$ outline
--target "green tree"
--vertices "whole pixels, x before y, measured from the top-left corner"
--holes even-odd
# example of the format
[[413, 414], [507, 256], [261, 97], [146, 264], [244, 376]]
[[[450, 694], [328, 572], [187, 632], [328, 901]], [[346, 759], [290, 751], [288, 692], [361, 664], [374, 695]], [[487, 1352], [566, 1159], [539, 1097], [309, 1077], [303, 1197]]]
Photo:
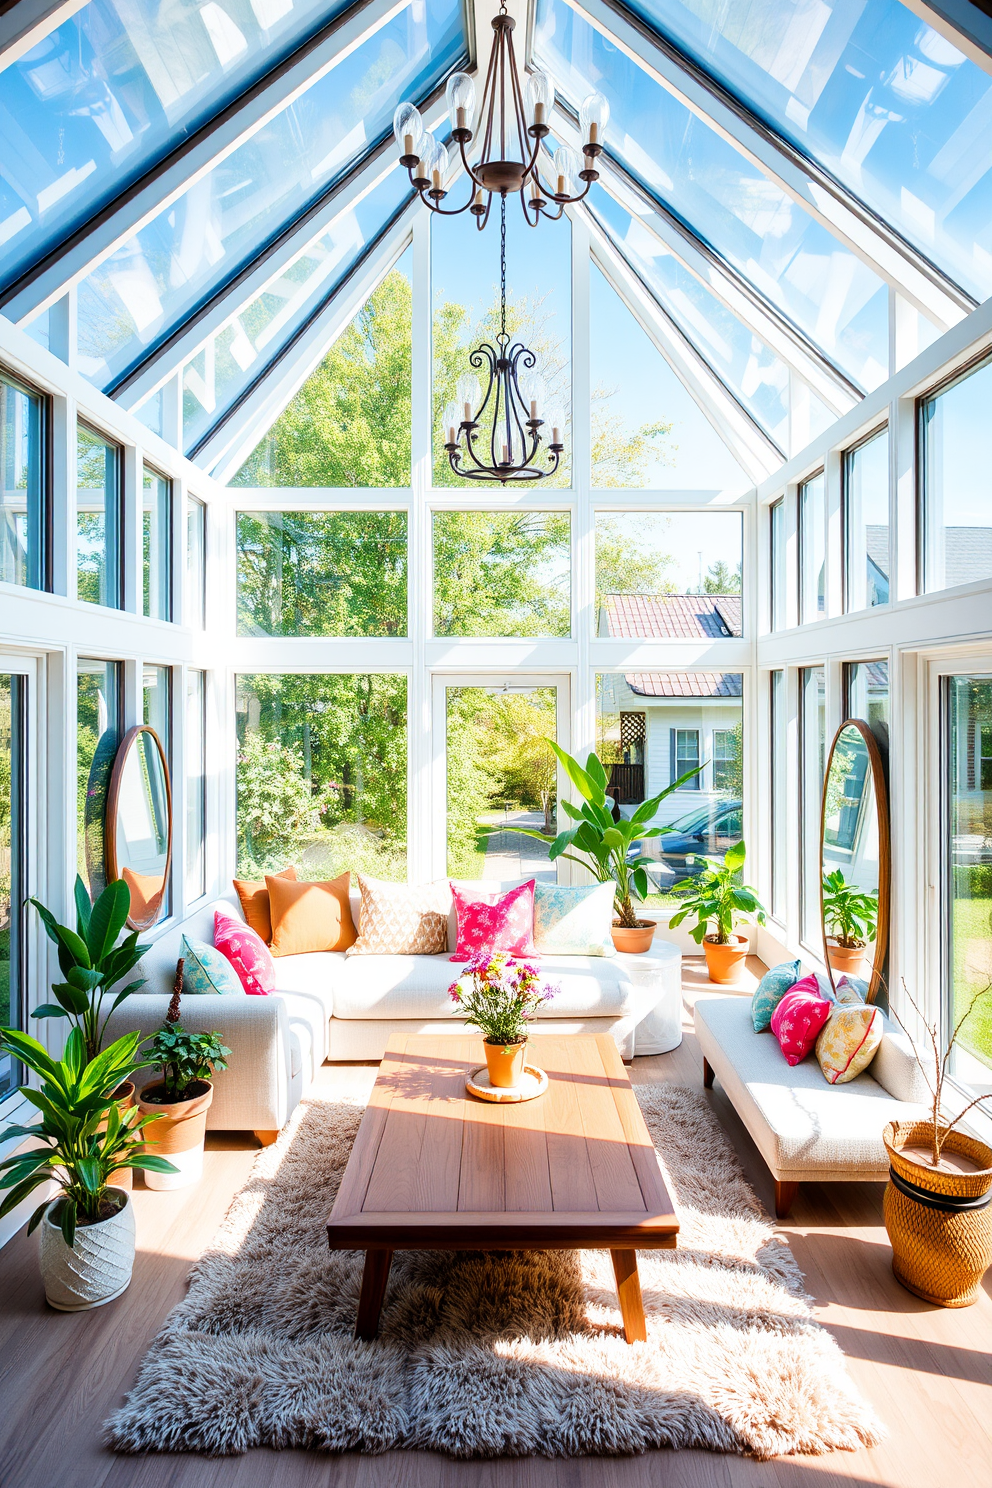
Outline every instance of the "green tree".
[[642, 543], [632, 534], [629, 522], [624, 517], [614, 518], [599, 515], [596, 521], [596, 592], [597, 614], [601, 615], [607, 594], [660, 594], [677, 592], [677, 585], [667, 574], [674, 562], [673, 556], [661, 552], [652, 534]]
[[571, 630], [570, 514], [517, 509], [503, 512], [437, 512], [434, 517], [434, 630], [438, 636], [567, 636]]
[[703, 593], [713, 595], [741, 593], [741, 568], [738, 564], [734, 569], [722, 559], [710, 565], [703, 580]]

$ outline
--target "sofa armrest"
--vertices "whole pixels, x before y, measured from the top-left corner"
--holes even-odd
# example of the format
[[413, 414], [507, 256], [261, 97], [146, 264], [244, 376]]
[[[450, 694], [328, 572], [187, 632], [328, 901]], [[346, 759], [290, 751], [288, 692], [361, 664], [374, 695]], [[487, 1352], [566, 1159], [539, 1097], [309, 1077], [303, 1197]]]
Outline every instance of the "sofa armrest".
[[[187, 997], [182, 1000], [181, 1015], [183, 1026], [193, 1032], [217, 1032], [230, 1050], [227, 1069], [214, 1076], [214, 1096], [207, 1118], [208, 1129], [274, 1131], [283, 1127], [296, 1102], [291, 1065], [291, 1040], [285, 1007], [280, 997], [222, 995]], [[149, 1037], [164, 1023], [169, 1003], [168, 995], [135, 993], [111, 1014], [104, 1043], [136, 1030]], [[153, 1082], [154, 1071], [139, 1071], [138, 1084]]]
[[932, 1099], [926, 1080], [915, 1058], [909, 1038], [889, 1025], [884, 1033], [881, 1043], [869, 1068], [869, 1073], [894, 1098], [909, 1103], [929, 1105]]

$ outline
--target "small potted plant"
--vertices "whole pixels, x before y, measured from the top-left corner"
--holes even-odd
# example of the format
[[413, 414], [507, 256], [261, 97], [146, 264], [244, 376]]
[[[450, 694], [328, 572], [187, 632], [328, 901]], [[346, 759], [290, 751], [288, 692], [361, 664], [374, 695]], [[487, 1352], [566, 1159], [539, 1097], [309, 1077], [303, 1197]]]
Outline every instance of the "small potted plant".
[[148, 1145], [171, 1160], [172, 1172], [152, 1172], [146, 1179], [147, 1186], [158, 1189], [176, 1189], [195, 1183], [202, 1176], [206, 1115], [212, 1102], [213, 1086], [209, 1076], [227, 1068], [226, 1057], [231, 1052], [216, 1033], [193, 1033], [180, 1025], [182, 962], [177, 969], [176, 987], [163, 1024], [145, 1050], [146, 1063], [160, 1066], [162, 1077], [142, 1088], [137, 1105], [143, 1114], [156, 1114], [161, 1118]]
[[144, 1128], [154, 1119], [131, 1108], [122, 1110], [115, 1096], [123, 1076], [140, 1066], [140, 1033], [128, 1034], [87, 1062], [82, 1034], [75, 1027], [68, 1036], [62, 1060], [54, 1060], [38, 1041], [16, 1029], [0, 1029], [0, 1049], [38, 1075], [41, 1089], [21, 1086], [21, 1094], [42, 1112], [37, 1125], [9, 1127], [4, 1135], [16, 1139], [35, 1138], [39, 1144], [0, 1161], [0, 1188], [9, 1190], [0, 1207], [0, 1218], [9, 1213], [39, 1187], [54, 1180], [62, 1194], [39, 1205], [29, 1220], [28, 1233], [41, 1224], [41, 1271], [48, 1303], [60, 1311], [79, 1311], [103, 1305], [120, 1295], [130, 1283], [135, 1249], [134, 1217], [129, 1194], [112, 1180], [116, 1174], [136, 1168], [164, 1175], [174, 1170], [168, 1160], [147, 1151]]
[[482, 1032], [490, 1081], [494, 1087], [513, 1088], [521, 1083], [527, 1045], [527, 1023], [535, 1017], [540, 1007], [554, 996], [557, 988], [542, 985], [539, 969], [529, 962], [517, 961], [504, 954], [479, 955], [467, 963], [460, 978], [449, 986], [449, 993], [459, 1012]]
[[992, 1099], [978, 1095], [949, 1120], [946, 1112], [947, 1070], [958, 1035], [981, 1003], [992, 996], [992, 988], [985, 987], [975, 995], [942, 1049], [938, 1023], [928, 1021], [903, 982], [903, 989], [925, 1033], [926, 1056], [922, 1055], [908, 1028], [894, 1008], [890, 1010], [906, 1034], [930, 1092], [932, 1110], [925, 1121], [888, 1123], [882, 1136], [890, 1159], [890, 1176], [884, 1198], [884, 1219], [893, 1254], [892, 1271], [903, 1286], [926, 1301], [945, 1307], [964, 1307], [976, 1301], [985, 1271], [992, 1262], [992, 1204], [988, 1203], [992, 1180], [992, 1148], [958, 1129], [967, 1111], [981, 1106], [992, 1115]]
[[650, 888], [647, 872], [648, 859], [641, 851], [631, 855], [633, 844], [662, 835], [671, 828], [649, 825], [663, 800], [700, 772], [701, 767], [692, 768], [653, 797], [637, 806], [630, 818], [613, 816], [614, 801], [607, 795], [608, 779], [606, 770], [596, 754], [590, 752], [585, 767], [550, 739], [546, 741], [583, 799], [581, 808], [562, 798], [561, 807], [576, 825], [554, 836], [534, 829], [501, 825], [491, 831], [509, 830], [548, 843], [551, 862], [562, 856], [588, 869], [598, 881], [616, 883], [615, 904], [617, 918], [613, 921], [612, 936], [617, 951], [642, 954], [650, 949], [657, 921], [639, 918], [633, 902], [646, 899]]
[[832, 970], [852, 976], [860, 975], [868, 944], [876, 938], [878, 910], [878, 895], [865, 892], [846, 880], [840, 869], [824, 875], [822, 882], [822, 907], [827, 959]]
[[710, 981], [723, 984], [736, 982], [745, 961], [748, 947], [747, 937], [735, 934], [735, 925], [750, 919], [765, 924], [765, 912], [754, 890], [738, 881], [747, 855], [743, 840], [727, 850], [723, 861], [700, 855], [693, 860], [705, 864], [705, 870], [696, 878], [684, 879], [674, 886], [675, 892], [687, 891], [689, 896], [669, 923], [674, 929], [691, 915], [696, 916], [696, 924], [689, 932], [693, 939], [703, 946]]

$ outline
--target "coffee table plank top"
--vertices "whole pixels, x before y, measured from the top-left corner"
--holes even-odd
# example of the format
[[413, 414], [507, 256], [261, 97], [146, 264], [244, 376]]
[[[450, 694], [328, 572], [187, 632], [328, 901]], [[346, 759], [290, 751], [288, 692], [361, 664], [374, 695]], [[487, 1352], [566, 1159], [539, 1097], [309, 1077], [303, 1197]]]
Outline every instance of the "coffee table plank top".
[[332, 1248], [508, 1247], [589, 1245], [649, 1248], [674, 1246], [678, 1224], [644, 1121], [615, 1044], [609, 1036], [543, 1035], [531, 1043], [531, 1054], [549, 1074], [548, 1093], [530, 1102], [500, 1104], [474, 1099], [465, 1091], [465, 1075], [485, 1061], [480, 1036], [411, 1037], [396, 1035], [390, 1041], [327, 1226]]

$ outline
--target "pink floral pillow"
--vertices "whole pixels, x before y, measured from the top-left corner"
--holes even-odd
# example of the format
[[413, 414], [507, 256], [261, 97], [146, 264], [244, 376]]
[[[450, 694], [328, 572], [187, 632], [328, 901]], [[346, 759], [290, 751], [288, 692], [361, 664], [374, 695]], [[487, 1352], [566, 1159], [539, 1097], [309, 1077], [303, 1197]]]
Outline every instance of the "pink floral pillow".
[[455, 954], [448, 958], [453, 962], [466, 962], [478, 955], [491, 955], [498, 952], [519, 956], [536, 954], [533, 938], [535, 881], [531, 880], [492, 901], [471, 899], [452, 882], [451, 887], [457, 914], [457, 941]]
[[253, 995], [266, 995], [274, 990], [276, 981], [275, 964], [271, 953], [257, 932], [244, 923], [219, 911], [215, 911], [214, 944], [234, 968], [246, 993]]
[[833, 1009], [833, 1003], [821, 995], [814, 975], [799, 980], [784, 996], [771, 1015], [771, 1028], [789, 1065], [794, 1066], [803, 1060], [814, 1048], [818, 1036]]

